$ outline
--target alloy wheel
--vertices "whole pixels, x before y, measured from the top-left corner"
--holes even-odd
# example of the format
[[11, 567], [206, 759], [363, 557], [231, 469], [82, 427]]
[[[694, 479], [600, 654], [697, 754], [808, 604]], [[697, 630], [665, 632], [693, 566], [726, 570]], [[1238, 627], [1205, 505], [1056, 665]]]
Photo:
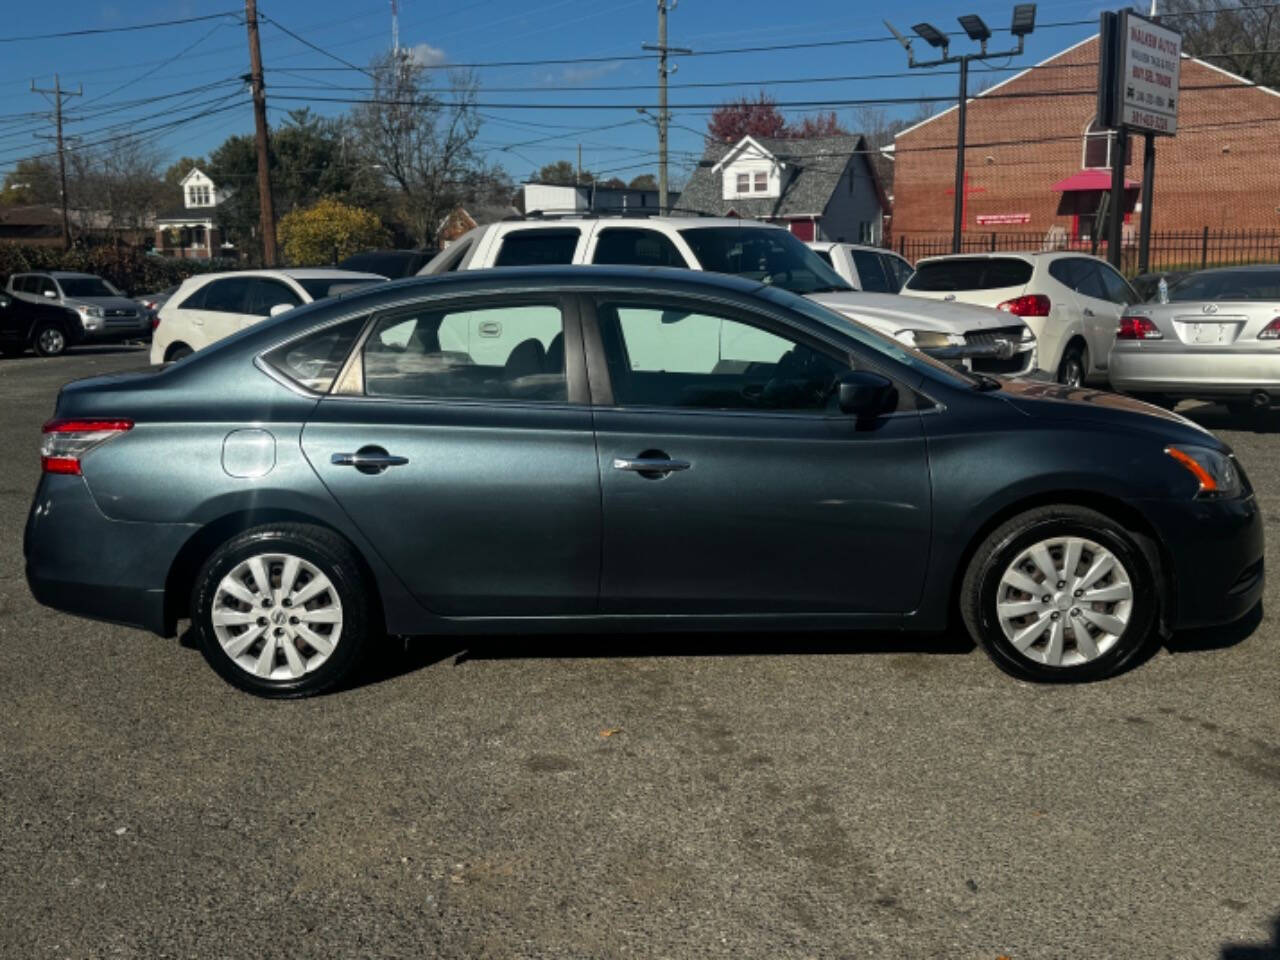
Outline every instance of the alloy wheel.
[[1127, 571], [1115, 554], [1092, 539], [1062, 536], [1041, 540], [1020, 552], [1001, 575], [996, 596], [996, 612], [1001, 631], [1016, 651], [1033, 662], [1054, 667], [1075, 667], [1097, 659], [1113, 648], [1127, 628], [1133, 614], [1133, 585]]
[[293, 554], [264, 552], [241, 561], [219, 581], [209, 613], [213, 631], [224, 652], [238, 667], [260, 679], [294, 680], [317, 669], [331, 656], [340, 641], [343, 622], [342, 604], [333, 582], [317, 566]]
[[52, 356], [61, 353], [65, 346], [65, 337], [61, 330], [54, 327], [46, 327], [38, 334], [38, 346], [43, 354]]

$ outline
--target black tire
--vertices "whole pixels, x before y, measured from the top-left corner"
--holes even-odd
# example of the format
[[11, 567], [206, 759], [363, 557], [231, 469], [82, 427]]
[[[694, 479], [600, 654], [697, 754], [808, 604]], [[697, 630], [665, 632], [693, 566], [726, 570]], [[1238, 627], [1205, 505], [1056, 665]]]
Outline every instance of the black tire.
[[[359, 665], [371, 641], [371, 625], [380, 621], [371, 612], [369, 598], [373, 593], [367, 586], [360, 561], [345, 540], [324, 528], [304, 524], [282, 523], [252, 528], [230, 539], [211, 555], [197, 575], [191, 599], [192, 623], [205, 658], [221, 677], [236, 687], [265, 698], [302, 698], [329, 690], [350, 676]], [[222, 646], [212, 624], [212, 609], [221, 580], [241, 562], [256, 555], [282, 553], [295, 556], [318, 569], [332, 584], [341, 608], [342, 621], [338, 639], [327, 659], [298, 677], [274, 679], [257, 676], [238, 664]], [[272, 658], [273, 663], [285, 660], [283, 644], [293, 642], [287, 637], [279, 640], [280, 650]], [[248, 655], [257, 656], [252, 650], [263, 648], [255, 642]], [[273, 580], [278, 577], [279, 569], [272, 569]]]
[[166, 362], [175, 362], [185, 358], [194, 352], [188, 345], [179, 343], [170, 347], [166, 355]]
[[35, 327], [32, 337], [32, 346], [37, 355], [45, 357], [59, 356], [65, 352], [69, 344], [65, 328], [56, 321], [47, 320], [41, 322]]
[[1066, 385], [1084, 387], [1088, 376], [1089, 362], [1088, 349], [1086, 345], [1077, 341], [1068, 345], [1060, 362], [1056, 376], [1057, 382]]
[[1179, 398], [1161, 394], [1132, 394], [1134, 398], [1143, 402], [1168, 410], [1173, 410], [1179, 402]]
[[[1102, 513], [1073, 505], [1057, 505], [1033, 509], [1004, 522], [981, 543], [971, 559], [961, 587], [960, 600], [961, 613], [967, 629], [1000, 669], [1017, 678], [1042, 682], [1080, 682], [1102, 679], [1124, 670], [1155, 637], [1159, 624], [1159, 563], [1154, 545]], [[1001, 628], [996, 611], [1001, 578], [1020, 553], [1037, 542], [1060, 536], [1083, 537], [1110, 551], [1126, 570], [1132, 590], [1132, 606], [1127, 624], [1111, 646], [1095, 658], [1074, 665], [1052, 666], [1036, 661], [1018, 651]]]

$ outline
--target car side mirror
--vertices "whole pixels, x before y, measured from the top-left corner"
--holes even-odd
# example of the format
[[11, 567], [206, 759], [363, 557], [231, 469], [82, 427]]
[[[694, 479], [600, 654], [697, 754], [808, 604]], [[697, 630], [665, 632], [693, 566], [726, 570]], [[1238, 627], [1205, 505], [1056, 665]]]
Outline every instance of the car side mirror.
[[51, 299], [57, 299], [57, 293], [52, 290], [46, 289], [42, 291], [44, 297]]
[[859, 417], [875, 417], [896, 405], [897, 391], [890, 379], [875, 372], [858, 370], [842, 374], [837, 380], [837, 396], [839, 408], [843, 413]]
[[5, 295], [0, 295], [0, 308], [9, 308], [11, 301], [9, 297]]
[[274, 317], [293, 309], [292, 305], [285, 303], [279, 303], [272, 306], [269, 312], [269, 316]]

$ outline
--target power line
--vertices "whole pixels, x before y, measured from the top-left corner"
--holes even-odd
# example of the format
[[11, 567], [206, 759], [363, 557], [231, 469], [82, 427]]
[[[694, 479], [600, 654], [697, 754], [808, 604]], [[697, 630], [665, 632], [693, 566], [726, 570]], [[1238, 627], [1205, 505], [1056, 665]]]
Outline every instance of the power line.
[[317, 52], [343, 65], [346, 69], [358, 71], [376, 80], [376, 75], [366, 68], [360, 67], [341, 57], [328, 51], [295, 33], [276, 20], [260, 13], [259, 19], [267, 22], [290, 37]]
[[218, 13], [115, 27], [95, 28], [44, 34], [0, 37], [0, 43], [9, 43], [68, 38], [135, 31], [188, 24], [239, 15], [234, 11], [225, 11]]

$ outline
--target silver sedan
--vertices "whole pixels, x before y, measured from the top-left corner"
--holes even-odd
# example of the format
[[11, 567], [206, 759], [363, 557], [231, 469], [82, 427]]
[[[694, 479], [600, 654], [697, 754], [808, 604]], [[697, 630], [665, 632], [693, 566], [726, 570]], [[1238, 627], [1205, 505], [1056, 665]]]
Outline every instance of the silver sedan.
[[1113, 389], [1158, 401], [1193, 399], [1225, 402], [1233, 411], [1264, 410], [1280, 402], [1280, 266], [1270, 265], [1203, 270], [1187, 276], [1169, 289], [1168, 302], [1151, 302], [1126, 308], [1110, 355], [1109, 374]]

